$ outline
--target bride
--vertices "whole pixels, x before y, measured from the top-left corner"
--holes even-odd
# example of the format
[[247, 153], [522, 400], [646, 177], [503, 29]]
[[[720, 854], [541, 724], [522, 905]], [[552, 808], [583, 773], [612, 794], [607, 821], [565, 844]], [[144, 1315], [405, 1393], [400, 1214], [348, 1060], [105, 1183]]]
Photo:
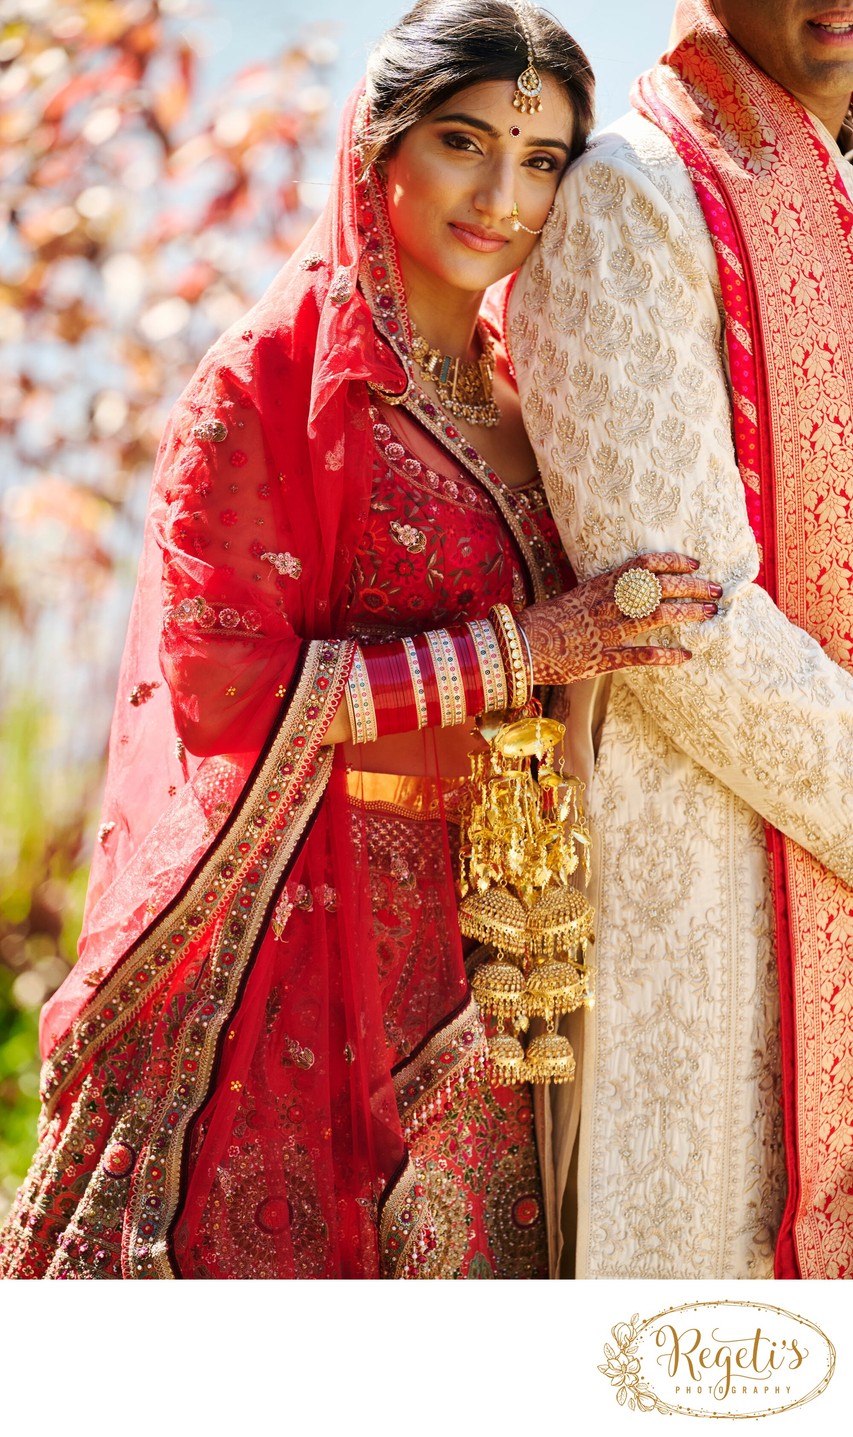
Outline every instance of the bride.
[[173, 413], [160, 450], [111, 738], [109, 777], [77, 966], [42, 1014], [43, 1108], [38, 1153], [0, 1237], [0, 1274], [15, 1278], [543, 1277], [549, 1267], [529, 1089], [489, 1083], [483, 1026], [468, 985], [453, 893], [458, 801], [478, 712], [522, 707], [538, 684], [564, 683], [628, 664], [681, 664], [685, 651], [633, 646], [647, 628], [713, 613], [713, 594], [682, 555], [646, 556], [633, 563], [658, 573], [662, 604], [648, 619], [628, 618], [614, 604], [614, 573], [575, 586], [546, 507], [503, 342], [495, 285], [517, 271], [544, 225], [565, 167], [583, 149], [592, 118], [592, 73], [576, 42], [544, 12], [495, 0], [423, 0], [380, 41], [343, 119], [332, 196], [311, 234], [255, 309], [212, 348]]

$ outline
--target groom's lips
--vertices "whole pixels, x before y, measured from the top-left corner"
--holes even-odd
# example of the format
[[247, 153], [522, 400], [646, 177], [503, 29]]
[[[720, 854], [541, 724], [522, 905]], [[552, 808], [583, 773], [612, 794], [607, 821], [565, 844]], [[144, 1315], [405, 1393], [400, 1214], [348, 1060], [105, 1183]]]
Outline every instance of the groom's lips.
[[826, 11], [806, 22], [815, 39], [823, 45], [832, 48], [845, 48], [853, 45], [853, 10], [847, 9]]

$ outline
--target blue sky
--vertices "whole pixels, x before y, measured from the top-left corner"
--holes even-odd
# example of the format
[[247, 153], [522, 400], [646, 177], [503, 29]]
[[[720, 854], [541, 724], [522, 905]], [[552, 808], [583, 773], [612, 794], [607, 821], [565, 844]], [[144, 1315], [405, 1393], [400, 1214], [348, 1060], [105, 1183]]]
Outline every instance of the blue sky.
[[[337, 98], [342, 98], [359, 78], [371, 43], [405, 11], [405, 0], [313, 0], [312, 5], [297, 4], [292, 0], [207, 0], [206, 8], [211, 17], [206, 29], [214, 70], [222, 75], [281, 47], [307, 23], [327, 25], [341, 48], [336, 74]], [[628, 108], [628, 91], [633, 78], [652, 63], [665, 48], [676, 0], [554, 0], [546, 7], [567, 27], [587, 52], [597, 78], [599, 123], [615, 119]]]

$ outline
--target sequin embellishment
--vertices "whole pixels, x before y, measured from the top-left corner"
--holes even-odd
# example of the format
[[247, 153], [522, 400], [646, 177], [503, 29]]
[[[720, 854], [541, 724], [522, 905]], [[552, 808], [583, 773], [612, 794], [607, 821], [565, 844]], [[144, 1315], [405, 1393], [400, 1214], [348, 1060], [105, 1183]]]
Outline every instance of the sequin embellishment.
[[137, 707], [147, 702], [152, 696], [154, 691], [160, 687], [160, 683], [156, 681], [143, 681], [135, 686], [132, 690], [129, 696], [129, 701], [132, 706]]
[[280, 898], [273, 913], [271, 923], [276, 940], [281, 939], [294, 906], [285, 890]]
[[414, 526], [394, 520], [390, 523], [389, 528], [393, 538], [410, 553], [414, 554], [424, 552], [427, 542], [425, 533]]
[[311, 252], [300, 261], [299, 268], [305, 271], [315, 271], [322, 267], [325, 263], [324, 257], [320, 254], [316, 252]]
[[228, 431], [224, 422], [219, 419], [201, 421], [193, 427], [192, 433], [195, 437], [203, 442], [222, 443], [228, 436]]
[[302, 571], [302, 563], [297, 557], [287, 552], [279, 553], [265, 552], [260, 555], [262, 560], [269, 562], [281, 576], [296, 579], [300, 578]]
[[341, 266], [336, 273], [329, 291], [329, 299], [334, 305], [341, 307], [351, 300], [354, 292], [349, 270]]
[[284, 1045], [290, 1058], [296, 1066], [304, 1070], [310, 1069], [315, 1061], [315, 1055], [311, 1049], [300, 1044], [295, 1038], [285, 1037]]

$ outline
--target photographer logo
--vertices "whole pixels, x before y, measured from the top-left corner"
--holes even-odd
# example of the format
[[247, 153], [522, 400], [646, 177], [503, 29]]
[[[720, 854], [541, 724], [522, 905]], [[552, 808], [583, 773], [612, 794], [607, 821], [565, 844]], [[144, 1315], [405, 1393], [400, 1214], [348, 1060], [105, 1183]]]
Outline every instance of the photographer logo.
[[640, 1412], [656, 1411], [701, 1417], [756, 1418], [782, 1412], [812, 1400], [827, 1388], [835, 1368], [835, 1350], [829, 1338], [811, 1321], [773, 1306], [751, 1301], [724, 1301], [683, 1304], [641, 1321], [637, 1316], [612, 1328], [612, 1340], [605, 1345], [605, 1362], [598, 1369], [611, 1381], [618, 1404]]

